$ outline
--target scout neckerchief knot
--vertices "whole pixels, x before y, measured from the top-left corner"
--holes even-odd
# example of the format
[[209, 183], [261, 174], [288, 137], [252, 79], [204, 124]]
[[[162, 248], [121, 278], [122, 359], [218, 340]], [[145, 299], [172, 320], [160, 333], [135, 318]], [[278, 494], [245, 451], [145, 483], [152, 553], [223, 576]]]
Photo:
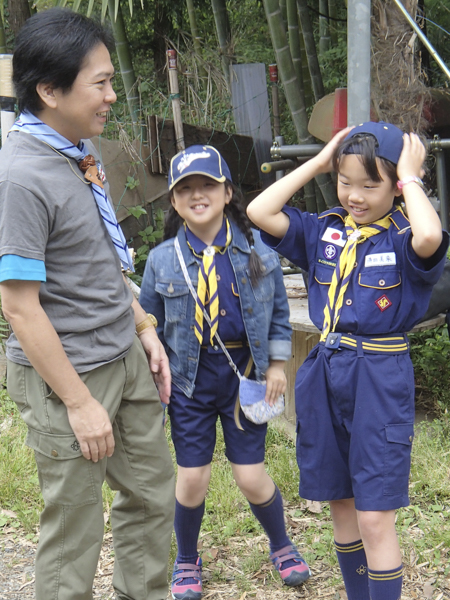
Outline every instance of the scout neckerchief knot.
[[324, 321], [320, 340], [325, 341], [329, 333], [334, 331], [339, 320], [343, 304], [344, 296], [346, 291], [353, 271], [355, 267], [356, 257], [356, 247], [371, 237], [389, 228], [392, 222], [390, 219], [391, 213], [376, 222], [358, 227], [353, 218], [349, 215], [344, 219], [344, 223], [347, 236], [347, 240], [333, 274], [324, 311]]
[[[224, 253], [231, 241], [231, 230], [228, 219], [225, 216], [226, 226], [226, 239], [225, 246], [208, 246], [203, 250], [202, 261], [199, 266], [197, 295], [197, 299], [195, 313], [195, 334], [200, 344], [203, 342], [203, 312], [205, 308], [207, 296], [209, 299], [209, 310], [211, 323], [210, 332], [210, 343], [214, 346], [214, 337], [218, 328], [219, 300], [218, 293], [215, 256], [216, 252]], [[188, 245], [193, 252], [195, 256], [199, 256], [188, 242]]]
[[114, 210], [109, 201], [103, 187], [103, 180], [99, 173], [98, 165], [92, 155], [88, 155], [83, 142], [76, 146], [29, 112], [23, 112], [10, 131], [21, 131], [32, 135], [53, 149], [67, 158], [71, 158], [77, 161], [82, 171], [85, 171], [85, 178], [90, 182], [92, 192], [109, 235], [120, 259], [123, 269], [134, 271], [134, 269], [128, 247], [125, 238], [116, 218]]

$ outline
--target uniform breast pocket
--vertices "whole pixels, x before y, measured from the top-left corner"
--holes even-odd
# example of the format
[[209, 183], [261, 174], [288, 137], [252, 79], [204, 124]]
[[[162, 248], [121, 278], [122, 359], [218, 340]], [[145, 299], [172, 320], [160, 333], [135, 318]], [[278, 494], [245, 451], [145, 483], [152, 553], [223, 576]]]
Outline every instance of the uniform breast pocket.
[[263, 257], [262, 276], [255, 286], [250, 282], [256, 301], [261, 302], [268, 302], [272, 300], [274, 296], [275, 286], [273, 272], [279, 265], [277, 258], [275, 255], [270, 254]]
[[321, 285], [325, 285], [329, 286], [331, 283], [332, 277], [335, 269], [332, 267], [324, 266], [320, 264], [316, 264], [315, 268], [314, 277], [315, 281]]
[[[360, 318], [370, 319], [370, 315], [374, 315], [377, 321], [380, 313], [383, 313], [383, 328], [389, 325], [390, 320], [389, 316], [393, 317], [396, 313], [401, 300], [401, 273], [396, 269], [385, 269], [369, 269], [359, 274], [357, 290], [358, 295], [357, 308]], [[372, 329], [374, 333], [376, 329]]]
[[165, 282], [157, 282], [155, 286], [155, 291], [160, 294], [164, 300], [165, 314], [165, 320], [173, 323], [182, 321], [186, 319], [188, 302], [190, 292], [186, 283], [169, 281]]

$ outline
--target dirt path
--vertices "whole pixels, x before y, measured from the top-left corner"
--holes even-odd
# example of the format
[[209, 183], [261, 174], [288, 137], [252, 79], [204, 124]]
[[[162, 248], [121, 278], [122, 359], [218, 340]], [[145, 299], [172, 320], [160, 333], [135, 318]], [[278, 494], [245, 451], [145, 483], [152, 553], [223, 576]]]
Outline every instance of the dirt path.
[[[228, 558], [235, 552], [230, 546], [215, 553], [214, 561], [204, 566], [204, 600], [243, 600], [248, 597], [257, 600], [294, 600], [301, 599], [320, 600], [347, 600], [342, 584], [329, 585], [337, 580], [337, 568], [332, 570], [317, 561], [313, 566], [313, 576], [309, 582], [299, 588], [287, 588], [281, 585], [269, 564], [265, 565], [246, 581], [246, 591], [242, 592], [242, 578], [238, 588], [236, 580], [243, 575], [240, 562]], [[35, 600], [34, 587], [34, 563], [36, 544], [20, 536], [19, 532], [3, 531], [0, 535], [0, 600]], [[402, 600], [450, 600], [450, 579], [437, 578], [425, 567], [415, 566], [411, 568], [406, 567]], [[111, 582], [113, 566], [111, 534], [106, 534], [94, 586], [93, 600], [115, 600]], [[226, 583], [219, 584], [212, 579], [212, 568], [223, 571], [226, 564]], [[234, 541], [241, 548], [249, 545], [249, 555], [252, 544], [247, 544], [246, 537]]]

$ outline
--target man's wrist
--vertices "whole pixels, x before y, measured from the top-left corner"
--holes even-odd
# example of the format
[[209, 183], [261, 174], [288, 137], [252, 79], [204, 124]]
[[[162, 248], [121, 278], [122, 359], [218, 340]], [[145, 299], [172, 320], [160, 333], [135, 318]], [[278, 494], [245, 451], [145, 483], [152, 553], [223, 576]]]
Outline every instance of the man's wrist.
[[144, 320], [137, 324], [136, 327], [136, 334], [138, 337], [146, 330], [152, 327], [156, 328], [158, 324], [156, 317], [153, 315], [149, 313]]

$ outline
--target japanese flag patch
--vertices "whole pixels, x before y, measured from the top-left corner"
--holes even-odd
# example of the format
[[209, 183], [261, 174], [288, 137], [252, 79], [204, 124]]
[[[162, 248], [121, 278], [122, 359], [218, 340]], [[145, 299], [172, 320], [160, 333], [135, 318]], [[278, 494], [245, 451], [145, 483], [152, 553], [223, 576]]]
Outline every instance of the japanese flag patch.
[[346, 240], [343, 239], [343, 232], [337, 229], [331, 227], [327, 227], [321, 239], [324, 241], [332, 243], [342, 247], [345, 246]]
[[376, 306], [377, 305], [381, 312], [383, 312], [392, 305], [392, 303], [385, 294], [378, 298], [375, 302]]

